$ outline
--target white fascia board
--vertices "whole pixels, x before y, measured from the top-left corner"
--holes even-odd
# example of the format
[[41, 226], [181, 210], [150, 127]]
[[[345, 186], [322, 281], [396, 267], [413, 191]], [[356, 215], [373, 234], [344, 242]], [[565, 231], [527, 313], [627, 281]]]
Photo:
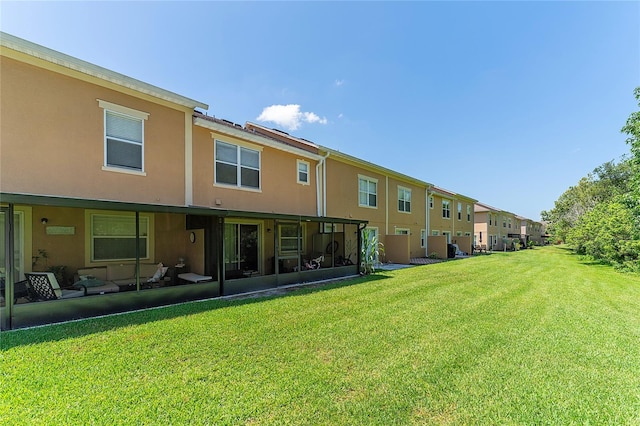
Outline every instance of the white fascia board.
[[208, 110], [208, 105], [144, 82], [62, 53], [28, 41], [0, 31], [0, 46], [67, 68], [116, 84], [123, 87], [179, 105], [193, 109], [197, 107]]
[[333, 157], [345, 160], [346, 162], [350, 162], [366, 169], [371, 170], [389, 177], [393, 177], [399, 180], [419, 186], [429, 188], [433, 186], [432, 184], [392, 170], [358, 158], [324, 146], [318, 145], [319, 149], [329, 154]]
[[323, 156], [277, 142], [272, 139], [260, 136], [256, 134], [248, 132], [242, 128], [237, 129], [224, 124], [221, 124], [198, 117], [194, 117], [194, 124], [198, 126], [237, 138], [252, 142], [278, 150], [290, 153], [300, 157], [318, 161], [322, 160]]

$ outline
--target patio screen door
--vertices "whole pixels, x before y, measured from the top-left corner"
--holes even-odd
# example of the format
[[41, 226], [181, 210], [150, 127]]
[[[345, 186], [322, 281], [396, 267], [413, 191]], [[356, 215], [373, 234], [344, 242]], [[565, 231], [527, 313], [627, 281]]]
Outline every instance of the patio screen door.
[[235, 271], [239, 272], [246, 271], [259, 271], [259, 241], [258, 234], [259, 226], [256, 224], [243, 224], [225, 223], [224, 240], [224, 249], [225, 271]]
[[[22, 212], [14, 212], [14, 283], [25, 279], [24, 272], [25, 272], [24, 263], [24, 220]], [[1, 243], [0, 248], [0, 279], [4, 281], [6, 274], [6, 252], [6, 228], [7, 224], [6, 218], [7, 212], [3, 208], [0, 212], [0, 239]]]

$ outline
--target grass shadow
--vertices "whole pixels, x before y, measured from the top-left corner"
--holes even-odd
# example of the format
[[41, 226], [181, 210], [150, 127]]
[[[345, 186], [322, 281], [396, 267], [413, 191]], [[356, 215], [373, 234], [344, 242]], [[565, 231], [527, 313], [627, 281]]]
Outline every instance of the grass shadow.
[[383, 272], [370, 275], [347, 279], [341, 279], [328, 282], [308, 283], [271, 289], [259, 292], [189, 302], [146, 309], [138, 311], [113, 314], [104, 316], [46, 325], [29, 328], [4, 331], [0, 333], [0, 351], [5, 351], [18, 346], [37, 344], [64, 340], [152, 322], [187, 316], [218, 309], [232, 308], [250, 304], [259, 303], [275, 299], [318, 293], [390, 278]]
[[605, 260], [592, 258], [590, 256], [578, 253], [570, 246], [564, 245], [559, 246], [554, 246], [557, 250], [561, 250], [565, 252], [564, 254], [572, 257], [576, 258], [577, 262], [581, 265], [600, 268], [610, 268], [615, 271], [614, 265], [610, 262]]

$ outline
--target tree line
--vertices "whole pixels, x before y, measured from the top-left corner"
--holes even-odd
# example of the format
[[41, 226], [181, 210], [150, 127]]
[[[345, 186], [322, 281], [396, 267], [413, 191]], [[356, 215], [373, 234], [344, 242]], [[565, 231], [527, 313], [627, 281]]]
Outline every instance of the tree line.
[[[630, 154], [622, 157], [618, 162], [612, 161], [599, 166], [560, 196], [555, 202], [553, 209], [541, 213], [542, 219], [547, 222], [547, 231], [555, 240], [565, 242], [577, 253], [614, 266], [625, 271], [640, 272], [640, 110], [630, 115], [621, 131], [628, 136], [626, 141], [630, 148]], [[633, 92], [640, 108], [640, 86]]]

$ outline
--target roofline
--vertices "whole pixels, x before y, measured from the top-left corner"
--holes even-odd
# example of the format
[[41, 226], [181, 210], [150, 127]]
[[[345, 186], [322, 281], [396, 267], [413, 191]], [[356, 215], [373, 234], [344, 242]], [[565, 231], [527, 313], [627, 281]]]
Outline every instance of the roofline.
[[23, 39], [4, 32], [0, 32], [0, 46], [9, 49], [88, 75], [151, 96], [185, 107], [193, 109], [197, 107], [206, 110], [210, 107], [206, 104], [127, 76], [54, 50]]
[[488, 211], [490, 210], [496, 212], [504, 213], [507, 214], [514, 215], [514, 217], [517, 217], [518, 215], [512, 212], [493, 207], [483, 203], [477, 202], [474, 204], [484, 208]]
[[478, 202], [475, 203], [475, 204], [485, 209], [485, 210], [489, 210], [498, 212], [502, 212], [503, 210], [494, 207], [484, 203]]
[[284, 142], [279, 139], [289, 140], [304, 147], [303, 149], [308, 149], [312, 152], [317, 153], [319, 148], [317, 144], [305, 139], [296, 137], [289, 134], [283, 131], [276, 129], [271, 129], [264, 126], [247, 121], [245, 124], [245, 129], [249, 131], [254, 131], [253, 127], [257, 128], [259, 134], [261, 130], [266, 133], [261, 135], [272, 138], [282, 142]]
[[431, 188], [432, 191], [440, 192], [441, 194], [455, 198], [460, 199], [471, 202], [475, 204], [478, 200], [475, 199], [471, 197], [466, 196], [462, 194], [456, 193], [440, 187], [434, 185]]
[[322, 158], [319, 154], [315, 154], [306, 150], [289, 145], [272, 138], [265, 136], [261, 134], [252, 132], [244, 128], [240, 125], [236, 125], [214, 117], [207, 116], [196, 111], [193, 116], [194, 125], [225, 134], [234, 137], [242, 139], [283, 151], [302, 157], [318, 161]]
[[0, 192], [0, 202], [16, 204], [79, 208], [154, 213], [192, 214], [223, 217], [238, 217], [267, 218], [281, 220], [341, 223], [348, 224], [367, 224], [368, 220], [299, 215], [278, 213], [232, 210], [220, 209], [201, 206], [185, 206], [137, 203], [108, 200], [100, 200], [33, 194]]
[[382, 174], [389, 175], [410, 183], [427, 188], [427, 189], [434, 186], [433, 184], [421, 180], [395, 171], [369, 162], [347, 154], [332, 149], [318, 144], [320, 151], [330, 154], [330, 158], [338, 158], [343, 160], [360, 166], [364, 168], [370, 169]]

